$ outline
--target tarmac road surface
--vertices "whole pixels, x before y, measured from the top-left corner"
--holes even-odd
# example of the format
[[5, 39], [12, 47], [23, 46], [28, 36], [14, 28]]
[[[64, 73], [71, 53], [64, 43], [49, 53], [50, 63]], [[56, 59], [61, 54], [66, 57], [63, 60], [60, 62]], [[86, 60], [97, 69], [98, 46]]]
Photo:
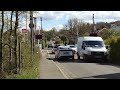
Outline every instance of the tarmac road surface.
[[65, 60], [55, 61], [54, 57], [56, 56], [54, 54], [50, 54], [51, 52], [50, 48], [49, 50], [45, 49], [47, 50], [42, 50], [42, 54], [43, 58], [41, 61], [40, 68], [40, 79], [120, 79], [120, 66], [118, 66], [108, 63], [97, 62], [89, 63], [82, 61], [84, 60], [79, 60], [77, 59], [77, 55], [75, 55], [75, 60]]

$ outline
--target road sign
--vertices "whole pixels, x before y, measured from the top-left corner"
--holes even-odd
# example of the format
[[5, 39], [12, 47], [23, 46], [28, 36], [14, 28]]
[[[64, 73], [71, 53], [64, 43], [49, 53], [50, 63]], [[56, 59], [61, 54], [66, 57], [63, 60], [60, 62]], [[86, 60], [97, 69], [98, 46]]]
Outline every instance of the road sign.
[[42, 39], [42, 34], [39, 34], [35, 35], [35, 38], [38, 39]]
[[26, 29], [22, 29], [22, 33], [28, 33], [28, 30]]

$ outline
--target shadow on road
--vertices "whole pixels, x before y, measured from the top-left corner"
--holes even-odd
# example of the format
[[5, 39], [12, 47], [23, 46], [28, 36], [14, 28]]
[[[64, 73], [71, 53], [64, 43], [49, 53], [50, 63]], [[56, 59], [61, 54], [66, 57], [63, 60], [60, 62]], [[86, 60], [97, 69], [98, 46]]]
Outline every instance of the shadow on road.
[[93, 78], [98, 79], [120, 79], [120, 73], [111, 73], [113, 74], [109, 74], [97, 75], [88, 77], [76, 78], [73, 79], [88, 79], [90, 78], [91, 80], [92, 78], [95, 79]]
[[51, 52], [47, 53], [50, 54], [54, 55], [55, 54]]
[[101, 60], [97, 60], [85, 61], [81, 59], [80, 60], [78, 59], [73, 59], [75, 60], [69, 59], [63, 59], [57, 60], [54, 58], [46, 58], [49, 60], [57, 61], [61, 63], [92, 63], [100, 65], [105, 65], [114, 66], [120, 68], [120, 65], [114, 64], [113, 64], [110, 62], [104, 62]]
[[47, 58], [45, 59], [52, 60], [53, 60], [54, 62], [55, 58]]
[[46, 58], [46, 59], [60, 62], [61, 63], [93, 63], [103, 65], [113, 65], [110, 63], [105, 63], [101, 61], [94, 61], [96, 60], [89, 61], [85, 61], [81, 59], [80, 60], [78, 59], [73, 59], [75, 60], [69, 59], [63, 59], [65, 58], [58, 60], [57, 60], [54, 58]]
[[82, 61], [77, 59], [71, 60], [73, 59], [63, 59], [57, 60], [54, 58], [45, 58], [48, 60], [59, 61], [57, 62], [64, 63], [71, 63], [69, 62], [74, 63], [86, 63]]

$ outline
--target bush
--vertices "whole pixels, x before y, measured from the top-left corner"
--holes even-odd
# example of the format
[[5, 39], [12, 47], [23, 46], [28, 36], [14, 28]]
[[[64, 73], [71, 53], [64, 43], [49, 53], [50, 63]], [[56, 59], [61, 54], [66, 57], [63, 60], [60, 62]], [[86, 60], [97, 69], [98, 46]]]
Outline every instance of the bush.
[[119, 63], [120, 65], [120, 36], [115, 36], [117, 37], [113, 37], [110, 39], [108, 41], [110, 45], [110, 53], [109, 51], [110, 57], [113, 63]]

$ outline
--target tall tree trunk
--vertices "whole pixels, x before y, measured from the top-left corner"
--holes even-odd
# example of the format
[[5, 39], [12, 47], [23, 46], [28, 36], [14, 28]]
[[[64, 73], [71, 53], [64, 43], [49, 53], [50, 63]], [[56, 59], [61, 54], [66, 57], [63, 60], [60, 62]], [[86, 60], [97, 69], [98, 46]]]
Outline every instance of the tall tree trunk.
[[[11, 11], [11, 15], [10, 24], [10, 29], [9, 38], [9, 42], [10, 46], [11, 44], [12, 38], [11, 40], [12, 36], [11, 38], [12, 28], [12, 24], [13, 12], [15, 11]], [[10, 47], [9, 49], [10, 53], [9, 57], [10, 55], [9, 62], [9, 69], [11, 73], [11, 67], [12, 55], [12, 48]]]
[[2, 38], [3, 34], [4, 24], [4, 11], [2, 11], [2, 24], [0, 37], [0, 74], [2, 71], [2, 42], [3, 36]]
[[17, 34], [18, 22], [18, 11], [16, 11], [16, 18], [14, 30], [14, 35], [15, 39], [14, 46], [14, 51], [15, 63], [15, 74], [19, 73], [17, 71], [18, 66], [17, 61]]

